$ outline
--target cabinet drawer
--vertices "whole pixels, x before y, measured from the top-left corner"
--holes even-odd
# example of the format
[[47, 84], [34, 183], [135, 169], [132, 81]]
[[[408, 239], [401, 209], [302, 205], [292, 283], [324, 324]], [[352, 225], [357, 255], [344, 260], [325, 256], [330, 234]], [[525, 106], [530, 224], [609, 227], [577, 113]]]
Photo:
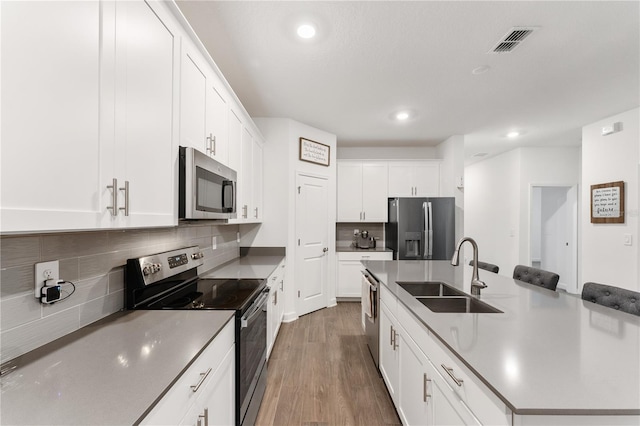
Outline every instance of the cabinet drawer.
[[386, 306], [392, 315], [397, 316], [397, 310], [398, 302], [396, 297], [385, 285], [381, 284], [378, 287], [380, 294], [380, 299]]
[[393, 252], [387, 252], [373, 251], [367, 252], [361, 251], [359, 252], [337, 252], [339, 262], [340, 261], [351, 261], [374, 260], [392, 260]]
[[[195, 402], [201, 393], [208, 385], [225, 356], [234, 345], [235, 333], [235, 322], [233, 317], [186, 371], [185, 371], [144, 419], [140, 424], [151, 425], [178, 425], [188, 410]], [[197, 391], [193, 388], [198, 385]]]
[[480, 381], [480, 379], [450, 353], [436, 337], [429, 333], [428, 338], [428, 356], [437, 371], [449, 387], [469, 408], [482, 424], [501, 425], [510, 425], [511, 413], [502, 401]]

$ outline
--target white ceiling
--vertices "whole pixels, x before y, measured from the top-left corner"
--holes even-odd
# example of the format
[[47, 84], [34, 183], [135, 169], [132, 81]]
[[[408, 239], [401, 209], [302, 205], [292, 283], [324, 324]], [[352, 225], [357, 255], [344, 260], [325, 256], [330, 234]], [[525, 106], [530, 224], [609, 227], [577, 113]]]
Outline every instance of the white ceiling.
[[[288, 117], [338, 135], [338, 146], [415, 146], [436, 145], [452, 135], [465, 135], [466, 157], [482, 151], [493, 155], [516, 146], [580, 144], [581, 126], [640, 105], [640, 15], [639, 1], [357, 1], [176, 1], [249, 113], [255, 117]], [[511, 53], [487, 53], [512, 27], [531, 26], [540, 27]], [[313, 41], [304, 41], [295, 35], [296, 26], [303, 21], [315, 23], [319, 34]], [[402, 124], [391, 119], [392, 114], [401, 109], [410, 109], [415, 116]], [[516, 141], [508, 140], [504, 135], [515, 128], [525, 134]], [[487, 72], [475, 75], [471, 71], [480, 66], [491, 67]]]

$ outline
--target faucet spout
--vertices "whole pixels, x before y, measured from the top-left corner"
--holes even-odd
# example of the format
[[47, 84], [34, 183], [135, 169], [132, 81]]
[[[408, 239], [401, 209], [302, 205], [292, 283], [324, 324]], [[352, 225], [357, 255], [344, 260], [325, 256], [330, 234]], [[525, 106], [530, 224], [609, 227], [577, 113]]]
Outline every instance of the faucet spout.
[[477, 244], [473, 238], [467, 237], [462, 237], [458, 242], [455, 249], [450, 263], [454, 266], [459, 266], [459, 251], [464, 242], [468, 242], [471, 243], [473, 250], [473, 257], [472, 266], [473, 268], [471, 284], [471, 294], [475, 296], [480, 296], [480, 290], [487, 287], [485, 283], [479, 279], [478, 266], [478, 248]]

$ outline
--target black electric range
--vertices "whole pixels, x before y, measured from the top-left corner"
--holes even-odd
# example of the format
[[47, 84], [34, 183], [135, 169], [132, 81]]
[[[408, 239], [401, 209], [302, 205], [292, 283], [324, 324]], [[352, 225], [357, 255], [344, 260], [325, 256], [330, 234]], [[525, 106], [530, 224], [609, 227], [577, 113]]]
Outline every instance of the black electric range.
[[185, 309], [235, 310], [236, 374], [236, 425], [253, 425], [266, 387], [266, 311], [269, 289], [264, 279], [221, 279], [199, 278], [197, 268], [203, 265], [203, 255], [198, 246], [194, 246], [127, 260], [125, 287], [125, 304], [127, 309], [135, 310], [154, 309], [164, 310]]

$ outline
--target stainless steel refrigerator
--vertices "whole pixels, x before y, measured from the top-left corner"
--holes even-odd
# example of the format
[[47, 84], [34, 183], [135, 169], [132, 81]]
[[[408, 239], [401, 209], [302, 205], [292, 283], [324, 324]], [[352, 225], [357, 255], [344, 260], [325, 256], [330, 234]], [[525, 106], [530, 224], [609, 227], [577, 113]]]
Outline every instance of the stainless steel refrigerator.
[[428, 198], [388, 198], [388, 221], [385, 225], [385, 233], [386, 247], [393, 250], [393, 260], [450, 260], [453, 254], [455, 246], [455, 197], [430, 197]]

